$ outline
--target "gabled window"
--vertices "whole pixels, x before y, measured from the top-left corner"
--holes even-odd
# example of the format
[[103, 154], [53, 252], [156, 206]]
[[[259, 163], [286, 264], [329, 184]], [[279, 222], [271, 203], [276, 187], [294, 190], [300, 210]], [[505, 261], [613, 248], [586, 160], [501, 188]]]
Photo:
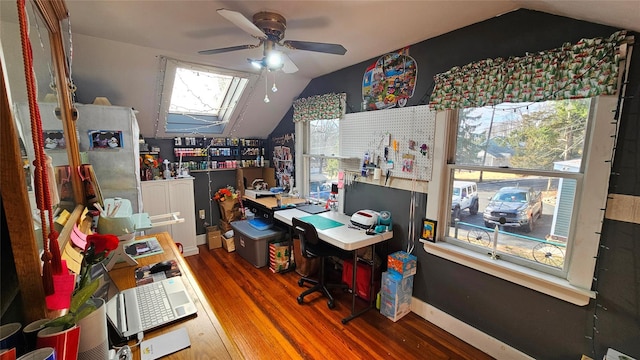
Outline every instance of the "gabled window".
[[159, 124], [164, 123], [164, 134], [222, 134], [230, 120], [234, 110], [240, 99], [249, 81], [249, 74], [241, 74], [209, 66], [193, 64], [167, 58], [162, 58], [165, 70], [163, 80], [159, 116]]

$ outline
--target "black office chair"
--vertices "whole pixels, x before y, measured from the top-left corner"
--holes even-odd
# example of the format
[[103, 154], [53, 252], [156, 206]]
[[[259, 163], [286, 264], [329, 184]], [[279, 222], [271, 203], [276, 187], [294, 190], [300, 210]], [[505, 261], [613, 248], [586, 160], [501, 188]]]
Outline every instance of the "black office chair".
[[301, 293], [297, 298], [298, 304], [303, 304], [305, 296], [314, 292], [321, 292], [329, 299], [327, 304], [330, 309], [335, 308], [334, 299], [328, 288], [346, 288], [346, 284], [330, 284], [326, 283], [325, 264], [325, 258], [332, 256], [346, 259], [350, 257], [351, 253], [336, 247], [320, 240], [316, 228], [311, 224], [303, 221], [297, 218], [292, 218], [293, 229], [295, 234], [299, 237], [301, 246], [302, 255], [307, 258], [319, 257], [321, 262], [320, 272], [318, 279], [314, 279], [303, 277], [297, 282], [301, 288], [307, 282], [315, 285]]

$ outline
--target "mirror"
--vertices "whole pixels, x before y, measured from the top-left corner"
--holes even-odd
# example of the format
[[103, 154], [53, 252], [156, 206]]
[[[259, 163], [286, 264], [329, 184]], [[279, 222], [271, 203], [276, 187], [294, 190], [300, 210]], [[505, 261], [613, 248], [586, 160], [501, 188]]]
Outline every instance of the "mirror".
[[[25, 106], [28, 101], [22, 52], [15, 49], [22, 49], [17, 3], [13, 1], [0, 1], [0, 56], [3, 80], [1, 93], [2, 135], [0, 155], [3, 163], [2, 182], [2, 199], [9, 232], [18, 281], [23, 301], [25, 320], [29, 322], [47, 316], [42, 283], [32, 279], [39, 279], [41, 266], [39, 253], [42, 246], [42, 237], [36, 236], [31, 222], [25, 220], [33, 217], [29, 197], [36, 203], [34, 190], [29, 193], [23, 163], [33, 161], [33, 149], [30, 126], [24, 123], [31, 121]], [[29, 21], [34, 73], [37, 80], [37, 101], [44, 101], [47, 94], [52, 92], [48, 84], [55, 82], [61, 121], [57, 129], [62, 129], [64, 150], [51, 148], [47, 152], [54, 151], [56, 161], [77, 168], [80, 164], [75, 125], [71, 119], [72, 111], [65, 49], [64, 28], [61, 23], [67, 18], [66, 4], [61, 0], [34, 0], [25, 3]], [[71, 177], [73, 200], [78, 206], [72, 209], [73, 215], [70, 220], [77, 219], [82, 209], [83, 194], [79, 174], [72, 172]], [[60, 233], [59, 242], [63, 246], [69, 235], [64, 231]], [[20, 139], [23, 143], [24, 152], [20, 152]], [[20, 120], [20, 124], [13, 122], [14, 118]]]

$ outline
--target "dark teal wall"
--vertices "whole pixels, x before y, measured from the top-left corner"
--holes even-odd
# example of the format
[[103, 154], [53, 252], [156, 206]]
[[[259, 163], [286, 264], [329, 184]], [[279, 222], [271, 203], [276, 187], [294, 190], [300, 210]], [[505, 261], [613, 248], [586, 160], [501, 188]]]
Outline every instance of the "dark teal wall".
[[[601, 360], [607, 348], [611, 347], [640, 359], [640, 253], [640, 225], [605, 220], [602, 233], [602, 249], [598, 261], [597, 282], [598, 298], [587, 306], [579, 307], [428, 254], [418, 244], [414, 253], [418, 258], [419, 264], [414, 284], [414, 296], [497, 339], [537, 359], [579, 359], [582, 353]], [[566, 42], [574, 43], [582, 38], [607, 37], [619, 29], [522, 9], [410, 46], [410, 55], [416, 59], [418, 66], [418, 80], [413, 98], [409, 101], [408, 106], [426, 104], [433, 87], [433, 76], [453, 67], [488, 58], [521, 56], [527, 53], [559, 47]], [[610, 192], [640, 196], [640, 114], [640, 53], [636, 55], [631, 65], [628, 93], [635, 97], [626, 101], [620, 124], [620, 136], [615, 154]], [[388, 250], [406, 248], [406, 235], [408, 220], [408, 192], [365, 184], [357, 184], [346, 189], [345, 212], [354, 212], [366, 200], [366, 207], [383, 210], [393, 207], [394, 235]], [[348, 112], [359, 112], [361, 100], [361, 83], [364, 70], [376, 59], [371, 59], [339, 71], [314, 79], [299, 96], [303, 97], [331, 92], [347, 92]], [[291, 110], [274, 131], [275, 135], [294, 131]], [[419, 199], [423, 210], [426, 197], [422, 195]]]

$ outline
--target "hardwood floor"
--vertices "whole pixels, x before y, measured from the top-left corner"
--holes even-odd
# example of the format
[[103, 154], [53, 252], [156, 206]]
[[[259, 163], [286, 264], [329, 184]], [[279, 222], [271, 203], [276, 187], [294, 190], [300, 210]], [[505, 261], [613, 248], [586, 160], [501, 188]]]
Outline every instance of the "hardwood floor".
[[221, 323], [246, 359], [465, 359], [492, 359], [491, 357], [414, 314], [410, 313], [395, 323], [373, 309], [345, 325], [340, 320], [350, 313], [351, 295], [335, 290], [336, 306], [333, 310], [328, 309], [326, 298], [321, 298], [319, 293], [307, 296], [303, 305], [297, 303], [296, 298], [302, 290], [297, 283], [300, 276], [294, 271], [282, 274], [274, 274], [266, 267], [258, 269], [234, 252], [229, 253], [222, 249], [209, 250], [206, 246], [199, 246], [200, 254], [185, 258]]

